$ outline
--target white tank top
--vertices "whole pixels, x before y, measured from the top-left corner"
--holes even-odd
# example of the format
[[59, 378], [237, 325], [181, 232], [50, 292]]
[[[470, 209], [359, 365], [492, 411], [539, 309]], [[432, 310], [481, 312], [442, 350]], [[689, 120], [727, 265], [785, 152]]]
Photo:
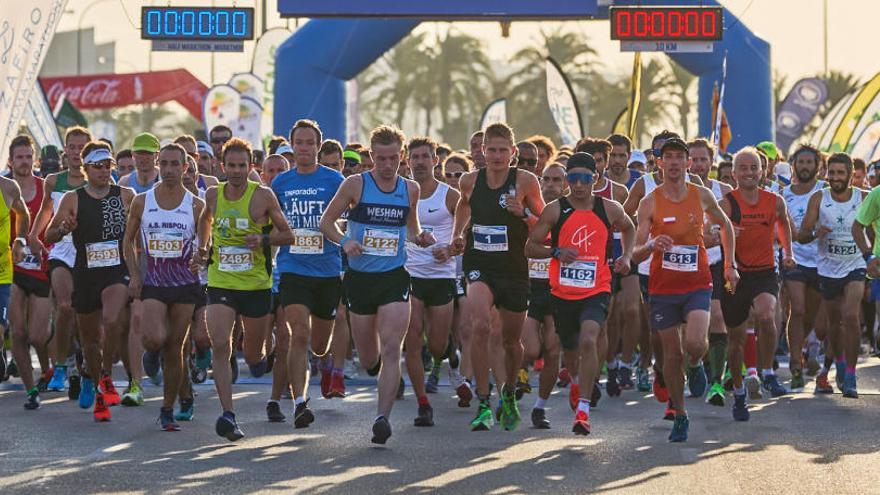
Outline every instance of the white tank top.
[[449, 211], [446, 202], [449, 186], [444, 183], [439, 183], [433, 194], [428, 199], [419, 199], [417, 208], [418, 216], [422, 230], [431, 232], [436, 240], [436, 245], [426, 248], [421, 248], [410, 242], [406, 242], [407, 259], [406, 268], [412, 277], [431, 279], [454, 279], [456, 275], [456, 259], [450, 259], [442, 263], [435, 260], [433, 253], [434, 247], [445, 247], [451, 243], [454, 217]]
[[[642, 179], [644, 183], [644, 192], [643, 199], [648, 196], [651, 192], [657, 188], [657, 184], [653, 173], [642, 175]], [[649, 257], [638, 265], [638, 274], [648, 276], [650, 272], [650, 267], [652, 259], [652, 254]]]
[[[49, 251], [48, 259], [53, 259], [62, 261], [67, 265], [72, 268], [75, 262], [77, 251], [72, 239], [72, 234], [67, 234], [59, 241], [53, 244]], [[53, 213], [57, 213], [61, 203], [61, 200], [66, 191], [52, 191], [50, 194], [53, 201]]]
[[829, 189], [823, 189], [820, 206], [819, 219], [816, 228], [823, 226], [833, 230], [818, 241], [817, 271], [819, 275], [831, 278], [843, 278], [851, 272], [858, 269], [865, 269], [866, 265], [860, 251], [856, 245], [851, 232], [852, 226], [862, 201], [862, 192], [857, 189], [852, 189], [852, 196], [849, 201], [842, 203], [834, 200]]
[[[721, 246], [715, 246], [707, 249], [707, 252], [709, 265], [714, 265], [722, 261], [722, 250]], [[709, 183], [711, 186], [711, 190], [716, 199], [720, 201], [722, 198], [722, 190], [719, 182], [709, 178]], [[709, 222], [708, 216], [705, 216], [705, 222]], [[713, 224], [712, 229], [719, 227]]]
[[193, 253], [197, 249], [196, 220], [193, 215], [193, 194], [187, 190], [178, 206], [168, 210], [161, 207], [156, 200], [156, 188], [147, 190], [140, 226], [144, 254], [142, 258], [147, 264], [144, 276], [144, 284], [159, 287], [183, 286], [195, 283], [195, 276], [189, 271], [189, 262]]
[[[793, 220], [794, 224], [792, 227], [794, 234], [798, 231], [805, 215], [810, 198], [814, 192], [825, 187], [824, 181], [817, 181], [813, 189], [806, 193], [800, 195], [793, 193], [790, 186], [785, 187], [782, 192], [787, 208], [789, 214]], [[818, 251], [817, 241], [815, 240], [807, 244], [803, 244], [796, 242], [792, 242], [792, 248], [795, 259], [798, 265], [814, 268], [817, 266], [817, 255]]]

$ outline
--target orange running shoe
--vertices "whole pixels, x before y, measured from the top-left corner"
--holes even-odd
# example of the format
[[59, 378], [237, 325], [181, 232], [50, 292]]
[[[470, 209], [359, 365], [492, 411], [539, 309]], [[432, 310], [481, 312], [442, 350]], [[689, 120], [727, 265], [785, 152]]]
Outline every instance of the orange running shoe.
[[655, 373], [655, 379], [652, 386], [654, 396], [657, 401], [662, 403], [669, 401], [669, 395], [668, 390], [665, 385], [665, 382], [661, 373]]
[[94, 407], [94, 422], [107, 422], [111, 421], [111, 412], [109, 408], [105, 402], [105, 395], [99, 392], [96, 396]]
[[576, 435], [582, 435], [586, 436], [590, 434], [591, 430], [591, 426], [588, 413], [578, 410], [576, 413], [575, 419], [572, 430]]
[[112, 379], [109, 375], [105, 375], [100, 381], [99, 384], [104, 396], [104, 402], [109, 407], [115, 406], [121, 404], [121, 399], [113, 383]]
[[535, 372], [540, 372], [543, 368], [545, 363], [543, 358], [539, 358], [535, 360], [533, 364], [533, 368]]
[[673, 405], [670, 399], [667, 403], [667, 406], [664, 415], [663, 419], [666, 420], [670, 420], [670, 421], [675, 419], [676, 411], [673, 406]]
[[331, 376], [327, 398], [344, 398], [345, 396], [344, 373], [332, 373]]
[[320, 370], [321, 377], [320, 380], [320, 388], [322, 397], [326, 399], [331, 398], [331, 387], [332, 375], [331, 371], [323, 367]]
[[569, 399], [571, 410], [576, 411], [579, 399], [579, 384], [574, 383], [572, 382], [570, 386]]

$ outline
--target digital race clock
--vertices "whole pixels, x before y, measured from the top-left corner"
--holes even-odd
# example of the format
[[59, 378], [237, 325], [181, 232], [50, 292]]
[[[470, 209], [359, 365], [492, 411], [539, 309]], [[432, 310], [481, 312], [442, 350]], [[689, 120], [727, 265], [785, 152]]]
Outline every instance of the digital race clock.
[[252, 40], [254, 36], [254, 8], [172, 7], [142, 7], [141, 30], [141, 39], [156, 40], [204, 41], [237, 41]]
[[625, 41], [717, 41], [722, 39], [723, 29], [723, 9], [719, 7], [610, 7], [609, 12], [611, 31], [611, 39]]

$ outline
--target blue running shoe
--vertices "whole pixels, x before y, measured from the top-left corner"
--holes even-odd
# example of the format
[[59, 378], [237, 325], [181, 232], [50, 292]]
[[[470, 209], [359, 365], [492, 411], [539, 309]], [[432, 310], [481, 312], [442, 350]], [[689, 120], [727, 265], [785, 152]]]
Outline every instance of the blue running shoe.
[[52, 391], [61, 391], [65, 390], [65, 387], [67, 368], [65, 365], [56, 365], [53, 372], [53, 376], [47, 386], [47, 390]]
[[207, 370], [211, 366], [212, 362], [212, 351], [209, 347], [208, 349], [204, 351], [196, 350], [195, 357], [195, 365], [200, 369]]
[[708, 383], [703, 364], [701, 362], [696, 366], [687, 366], [687, 378], [689, 391], [692, 397], [701, 397], [705, 394]]
[[856, 374], [850, 373], [850, 374], [846, 374], [843, 383], [843, 396], [847, 398], [858, 398]]
[[735, 421], [748, 421], [750, 418], [750, 412], [749, 412], [745, 393], [741, 395], [734, 394], [734, 403], [732, 411], [732, 414]]
[[243, 433], [237, 424], [234, 414], [230, 412], [224, 412], [217, 420], [215, 426], [215, 430], [218, 435], [234, 442], [244, 437]]
[[765, 375], [763, 379], [763, 386], [764, 390], [770, 392], [771, 396], [775, 398], [783, 396], [788, 394], [788, 391], [783, 388], [779, 383], [777, 378], [775, 374], [773, 375]]
[[142, 364], [145, 372], [149, 377], [152, 383], [157, 386], [162, 384], [162, 372], [161, 361], [159, 352], [149, 351], [144, 351], [142, 358]]
[[838, 389], [842, 391], [844, 390], [845, 373], [846, 365], [845, 361], [836, 360], [835, 364], [836, 368], [836, 384]]
[[178, 421], [192, 421], [194, 414], [194, 401], [191, 397], [190, 399], [180, 399], [180, 408], [178, 412], [174, 414], [174, 419]]
[[91, 408], [95, 400], [96, 391], [95, 390], [95, 386], [91, 379], [83, 376], [81, 379], [81, 387], [79, 397], [79, 407], [83, 409], [87, 409]]
[[670, 442], [686, 442], [688, 437], [689, 421], [688, 416], [677, 414], [674, 419], [674, 422], [672, 430], [668, 438]]
[[266, 357], [265, 357], [255, 365], [248, 365], [250, 373], [253, 378], [259, 378], [266, 374], [268, 367], [268, 362]]

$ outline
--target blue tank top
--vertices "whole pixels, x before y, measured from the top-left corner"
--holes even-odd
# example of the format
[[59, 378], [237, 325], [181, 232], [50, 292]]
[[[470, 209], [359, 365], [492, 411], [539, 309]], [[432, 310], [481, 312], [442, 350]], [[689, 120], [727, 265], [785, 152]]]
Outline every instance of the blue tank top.
[[138, 181], [138, 171], [134, 170], [129, 176], [128, 187], [134, 190], [136, 194], [140, 194], [148, 191], [152, 189], [159, 180], [158, 172], [155, 179], [146, 185], [141, 185]]
[[406, 181], [398, 176], [394, 191], [388, 192], [381, 191], [374, 180], [371, 171], [363, 174], [363, 188], [359, 202], [348, 214], [348, 236], [362, 245], [365, 251], [362, 255], [348, 258], [350, 269], [361, 272], [377, 273], [390, 271], [403, 266], [406, 262], [405, 246], [407, 218], [410, 208], [409, 196]]
[[272, 189], [279, 201], [281, 208], [294, 234], [294, 243], [288, 246], [281, 246], [276, 257], [278, 272], [314, 277], [338, 277], [341, 270], [340, 250], [338, 245], [326, 240], [320, 230], [320, 219], [326, 207], [336, 193], [344, 179], [339, 172], [324, 166], [319, 166], [314, 172], [307, 174], [300, 174], [296, 168], [280, 174], [272, 182]]

